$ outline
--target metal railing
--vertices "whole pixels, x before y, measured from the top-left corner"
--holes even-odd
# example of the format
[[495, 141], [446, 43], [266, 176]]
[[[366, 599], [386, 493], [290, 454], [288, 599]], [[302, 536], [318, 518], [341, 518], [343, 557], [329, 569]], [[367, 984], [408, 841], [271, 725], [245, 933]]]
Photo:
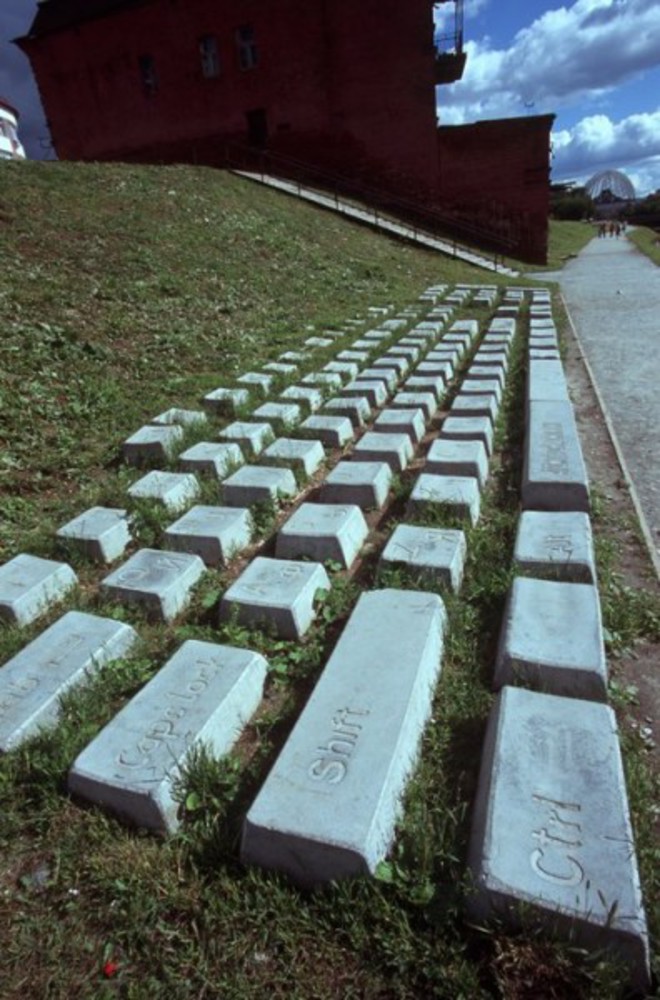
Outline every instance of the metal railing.
[[[484, 257], [491, 253], [495, 268], [504, 264], [504, 254], [512, 251], [520, 245], [521, 233], [520, 225], [502, 210], [496, 214], [500, 217], [494, 222], [492, 208], [490, 220], [475, 220], [448, 208], [428, 207], [410, 198], [404, 198], [368, 184], [356, 177], [349, 177], [282, 154], [233, 142], [225, 144], [225, 161], [228, 169], [253, 173], [261, 178], [276, 177], [288, 180], [299, 195], [306, 189], [311, 189], [331, 199], [337, 211], [343, 205], [372, 211], [376, 226], [380, 221], [397, 224], [406, 223], [412, 231], [413, 238], [422, 237], [440, 239], [452, 245], [455, 256], [458, 251], [477, 253]], [[350, 199], [357, 203], [351, 206]], [[420, 194], [420, 201], [426, 196]]]

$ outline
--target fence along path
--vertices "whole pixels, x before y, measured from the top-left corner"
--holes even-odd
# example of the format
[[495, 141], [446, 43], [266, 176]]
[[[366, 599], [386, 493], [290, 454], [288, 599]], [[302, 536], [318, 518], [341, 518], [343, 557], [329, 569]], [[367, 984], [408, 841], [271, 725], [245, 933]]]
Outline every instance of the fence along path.
[[[441, 670], [445, 614], [438, 588], [460, 589], [466, 550], [465, 524], [478, 524], [498, 414], [526, 291], [509, 287], [500, 303], [494, 286], [431, 287], [399, 315], [378, 307], [269, 364], [207, 394], [202, 412], [168, 408], [124, 442], [124, 456], [131, 465], [157, 465], [175, 458], [186, 426], [194, 425], [209, 437], [181, 454], [180, 474], [153, 469], [134, 483], [126, 500], [145, 495], [163, 504], [175, 518], [164, 533], [168, 549], [139, 549], [99, 582], [99, 592], [124, 603], [143, 606], [164, 623], [183, 613], [204, 567], [222, 565], [250, 545], [254, 504], [296, 496], [304, 500], [278, 530], [275, 558], [255, 557], [221, 599], [218, 613], [303, 639], [315, 619], [318, 592], [333, 586], [323, 563], [336, 554], [348, 570], [368, 540], [368, 513], [387, 504], [393, 476], [406, 468], [441, 406], [451, 403], [410, 495], [405, 515], [382, 551], [382, 565], [405, 565], [430, 581], [431, 590], [382, 589], [362, 595], [293, 731], [246, 817], [242, 848], [243, 861], [281, 870], [305, 885], [372, 871], [388, 852]], [[607, 944], [629, 961], [640, 983], [648, 973], [648, 944], [613, 713], [608, 708], [599, 606], [588, 521], [588, 485], [560, 363], [548, 296], [531, 292], [523, 513], [514, 557], [523, 575], [513, 582], [492, 683], [500, 690], [484, 748], [470, 859], [477, 889], [475, 911], [515, 921], [520, 904], [531, 904], [541, 923], [578, 934], [589, 948]], [[180, 822], [171, 790], [193, 747], [203, 739], [219, 753], [228, 753], [261, 700], [268, 666], [260, 655], [219, 644], [192, 642], [183, 646], [71, 764], [70, 789], [133, 823], [170, 831]], [[127, 626], [117, 647], [99, 617], [87, 614], [85, 621], [99, 636], [82, 665], [61, 678], [40, 651], [46, 632], [0, 669], [0, 711], [6, 747], [15, 745], [32, 732], [40, 710], [105, 660], [125, 655], [138, 636]], [[69, 567], [21, 554], [0, 568], [0, 615], [27, 624], [64, 595], [73, 583]], [[92, 508], [59, 529], [63, 539], [103, 565], [119, 560], [132, 546], [127, 510]], [[198, 474], [217, 479], [222, 505], [198, 505]], [[322, 458], [335, 464], [316, 491], [300, 486], [302, 476], [321, 476]], [[81, 644], [68, 613], [53, 626]], [[476, 313], [472, 319], [453, 319], [458, 308]], [[314, 368], [314, 352], [333, 358]], [[587, 610], [577, 617], [578, 594]]]

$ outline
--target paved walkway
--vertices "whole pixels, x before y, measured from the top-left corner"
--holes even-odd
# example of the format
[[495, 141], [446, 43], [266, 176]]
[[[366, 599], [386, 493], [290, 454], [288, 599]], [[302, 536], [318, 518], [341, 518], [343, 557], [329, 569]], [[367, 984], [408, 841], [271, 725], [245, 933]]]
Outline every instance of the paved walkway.
[[655, 557], [656, 570], [660, 564], [660, 269], [639, 252], [627, 238], [594, 238], [562, 271], [528, 276], [559, 283], [580, 342], [592, 372], [634, 489]]
[[513, 277], [518, 276], [519, 272], [508, 267], [492, 257], [487, 257], [469, 250], [454, 242], [433, 237], [401, 222], [397, 222], [369, 209], [337, 197], [326, 195], [316, 190], [271, 175], [234, 170], [234, 174], [278, 189], [346, 216], [359, 222], [373, 226], [379, 230], [403, 237], [425, 247], [464, 261], [487, 270]]

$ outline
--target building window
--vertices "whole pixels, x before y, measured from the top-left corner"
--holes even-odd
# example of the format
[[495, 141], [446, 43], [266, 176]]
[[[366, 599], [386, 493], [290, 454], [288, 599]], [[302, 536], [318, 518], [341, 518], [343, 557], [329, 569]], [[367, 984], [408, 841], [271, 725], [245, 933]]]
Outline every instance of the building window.
[[145, 55], [139, 57], [138, 63], [143, 92], [148, 96], [152, 96], [158, 91], [158, 83], [153, 56]]
[[238, 28], [236, 32], [236, 41], [238, 50], [239, 64], [241, 70], [248, 70], [257, 66], [258, 58], [254, 35], [254, 28], [250, 25], [245, 25]]
[[215, 78], [220, 75], [220, 61], [217, 38], [213, 35], [205, 35], [200, 38], [199, 45], [202, 73], [203, 77], [207, 79]]

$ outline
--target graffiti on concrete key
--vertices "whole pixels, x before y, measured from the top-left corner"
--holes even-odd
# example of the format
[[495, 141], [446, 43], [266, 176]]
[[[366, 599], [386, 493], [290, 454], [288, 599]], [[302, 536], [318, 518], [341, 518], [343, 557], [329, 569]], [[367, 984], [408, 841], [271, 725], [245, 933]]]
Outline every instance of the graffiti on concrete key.
[[308, 775], [312, 780], [332, 784], [338, 784], [346, 777], [349, 762], [355, 750], [362, 729], [365, 717], [370, 714], [368, 710], [357, 710], [344, 708], [337, 711], [333, 718], [331, 734], [328, 740], [316, 749], [318, 754], [308, 769]]
[[13, 679], [0, 697], [0, 718], [13, 708], [17, 702], [36, 689], [39, 685], [39, 677], [32, 675], [28, 675], [24, 677]]
[[[195, 735], [190, 731], [176, 732], [176, 723], [185, 715], [189, 708], [208, 688], [210, 680], [209, 674], [205, 671], [205, 667], [214, 667], [213, 663], [199, 660], [195, 663], [200, 669], [197, 677], [190, 680], [178, 690], [166, 692], [166, 697], [171, 699], [176, 704], [166, 706], [158, 718], [132, 749], [123, 749], [118, 756], [118, 763], [125, 768], [146, 768], [153, 754], [162, 748], [174, 743], [171, 759], [172, 768], [176, 765], [182, 744], [186, 746]], [[158, 778], [169, 772], [168, 768], [155, 765], [149, 768]], [[117, 774], [116, 778], [123, 778], [123, 775]]]
[[535, 873], [542, 879], [554, 885], [570, 888], [580, 885], [585, 876], [584, 870], [576, 855], [582, 846], [582, 832], [579, 820], [582, 807], [577, 803], [564, 802], [534, 793], [531, 797], [538, 808], [541, 821], [544, 825], [532, 832], [531, 836], [537, 845], [530, 854], [530, 864]]
[[562, 425], [557, 422], [543, 424], [542, 445], [544, 453], [543, 471], [556, 475], [568, 475], [568, 459]]
[[545, 537], [545, 543], [548, 559], [551, 561], [564, 561], [571, 558], [574, 550], [573, 538], [569, 535], [549, 535]]

